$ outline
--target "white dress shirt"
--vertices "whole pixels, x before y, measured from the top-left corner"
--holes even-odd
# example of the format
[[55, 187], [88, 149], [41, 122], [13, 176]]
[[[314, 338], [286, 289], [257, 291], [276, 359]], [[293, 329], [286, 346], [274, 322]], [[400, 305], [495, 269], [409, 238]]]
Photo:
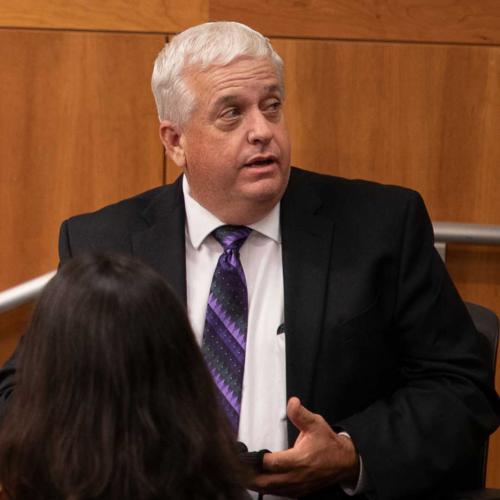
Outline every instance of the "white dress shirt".
[[[285, 341], [285, 333], [277, 333], [284, 320], [284, 296], [281, 236], [278, 203], [265, 218], [249, 226], [252, 231], [240, 250], [240, 258], [247, 284], [249, 307], [246, 350], [241, 409], [238, 439], [247, 445], [249, 451], [268, 449], [272, 451], [287, 449]], [[186, 244], [186, 274], [188, 315], [197, 340], [201, 346], [208, 297], [213, 274], [222, 251], [222, 247], [211, 234], [213, 230], [224, 224], [191, 197], [187, 180], [183, 177], [183, 186], [186, 214], [185, 240]], [[284, 498], [266, 494], [266, 500]]]
[[[286, 381], [285, 332], [278, 333], [278, 329], [284, 322], [284, 295], [280, 217], [280, 204], [277, 204], [268, 215], [254, 224], [249, 225], [252, 231], [240, 250], [240, 258], [247, 284], [249, 308], [245, 363], [238, 440], [246, 444], [250, 452], [265, 449], [276, 451], [288, 449], [286, 410]], [[207, 210], [191, 197], [187, 180], [184, 175], [183, 186], [186, 215], [185, 231], [187, 304], [188, 316], [199, 345], [202, 341], [207, 304], [212, 279], [219, 258], [224, 250], [211, 233], [224, 223]], [[342, 487], [349, 496], [363, 491], [363, 467], [355, 489]], [[265, 500], [276, 500], [286, 498], [265, 494]], [[257, 499], [257, 493], [250, 492], [253, 498]]]

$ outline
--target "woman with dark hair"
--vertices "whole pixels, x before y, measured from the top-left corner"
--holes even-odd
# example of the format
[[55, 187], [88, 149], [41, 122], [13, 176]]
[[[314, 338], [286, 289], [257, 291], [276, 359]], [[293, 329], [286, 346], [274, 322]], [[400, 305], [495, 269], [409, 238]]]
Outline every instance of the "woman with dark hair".
[[245, 498], [245, 494], [239, 485], [242, 478], [225, 419], [220, 415], [212, 381], [182, 307], [161, 277], [143, 264], [123, 256], [85, 256], [73, 259], [61, 268], [42, 293], [22, 345], [16, 387], [0, 430], [0, 481], [10, 500], [98, 500], [190, 500], [205, 499], [229, 500]]

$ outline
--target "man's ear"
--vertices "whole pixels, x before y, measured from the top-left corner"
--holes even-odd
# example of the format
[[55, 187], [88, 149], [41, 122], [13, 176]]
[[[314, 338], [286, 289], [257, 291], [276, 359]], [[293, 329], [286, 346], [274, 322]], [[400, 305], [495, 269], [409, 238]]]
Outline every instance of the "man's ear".
[[159, 127], [160, 138], [165, 148], [166, 153], [171, 160], [180, 168], [184, 169], [186, 164], [186, 158], [183, 138], [183, 134], [179, 126], [167, 120], [165, 120], [160, 122], [160, 129]]

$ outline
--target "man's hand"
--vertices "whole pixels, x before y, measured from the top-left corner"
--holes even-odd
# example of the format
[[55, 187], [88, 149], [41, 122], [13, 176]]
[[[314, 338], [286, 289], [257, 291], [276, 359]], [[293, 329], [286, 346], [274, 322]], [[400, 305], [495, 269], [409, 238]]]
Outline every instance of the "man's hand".
[[300, 433], [293, 447], [288, 450], [265, 454], [263, 462], [264, 473], [254, 476], [250, 488], [260, 492], [282, 496], [299, 497], [338, 482], [356, 483], [359, 473], [359, 459], [351, 439], [346, 436], [338, 436], [322, 417], [307, 410], [296, 397], [291, 397], [287, 406], [287, 414], [291, 422], [299, 429]]

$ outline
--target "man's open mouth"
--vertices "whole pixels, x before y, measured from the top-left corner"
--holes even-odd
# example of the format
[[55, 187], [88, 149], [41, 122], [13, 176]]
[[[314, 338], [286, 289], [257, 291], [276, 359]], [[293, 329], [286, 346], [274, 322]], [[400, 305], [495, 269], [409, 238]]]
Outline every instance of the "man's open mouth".
[[272, 157], [268, 157], [268, 158], [255, 159], [245, 164], [245, 166], [264, 166], [269, 165], [276, 162], [276, 158]]

